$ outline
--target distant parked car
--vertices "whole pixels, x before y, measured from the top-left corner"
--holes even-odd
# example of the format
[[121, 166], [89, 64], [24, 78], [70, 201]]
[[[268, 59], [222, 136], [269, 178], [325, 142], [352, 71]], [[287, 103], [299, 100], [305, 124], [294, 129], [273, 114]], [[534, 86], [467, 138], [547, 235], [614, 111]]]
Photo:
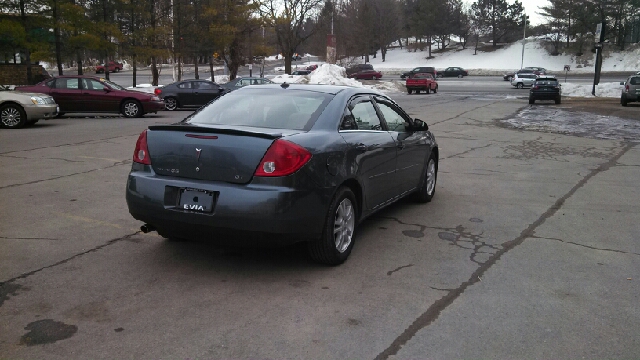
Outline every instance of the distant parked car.
[[346, 72], [347, 76], [366, 70], [374, 70], [372, 65], [370, 64], [357, 64], [346, 68]]
[[425, 91], [428, 95], [432, 91], [437, 94], [438, 88], [438, 84], [436, 80], [431, 73], [417, 73], [407, 79], [405, 84], [407, 89], [408, 94], [411, 94], [414, 90], [418, 95], [421, 91]]
[[538, 76], [532, 73], [523, 73], [521, 74], [515, 74], [513, 78], [511, 80], [511, 85], [515, 86], [516, 88], [520, 89], [524, 87], [528, 87], [533, 86], [534, 83], [537, 77]]
[[620, 85], [625, 85], [621, 93], [621, 105], [626, 107], [628, 102], [636, 102], [640, 101], [640, 71], [636, 74], [629, 77], [625, 82], [621, 82]]
[[228, 91], [232, 91], [248, 85], [253, 85], [274, 84], [271, 80], [265, 78], [253, 77], [246, 77], [242, 78], [237, 78], [220, 86]]
[[175, 110], [179, 108], [194, 107], [200, 107], [219, 97], [228, 91], [212, 81], [204, 80], [185, 80], [183, 81], [175, 82], [164, 87], [155, 89], [155, 94], [161, 98], [164, 102], [166, 110]]
[[15, 91], [43, 93], [51, 96], [59, 106], [60, 115], [71, 112], [78, 113], [122, 113], [126, 118], [141, 117], [147, 113], [155, 113], [165, 108], [163, 101], [156, 95], [126, 89], [115, 83], [97, 77], [80, 75], [72, 76], [59, 76], [32, 86], [17, 87]]
[[365, 70], [349, 75], [348, 78], [360, 79], [367, 80], [376, 80], [381, 78], [382, 74], [379, 72], [372, 69], [370, 70]]
[[[109, 72], [118, 72], [122, 70], [123, 70], [123, 64], [117, 62], [111, 61], [110, 60], [108, 68]], [[101, 64], [96, 67], [96, 73], [104, 73], [105, 71], [105, 64]]]
[[296, 70], [291, 73], [291, 75], [308, 75], [312, 72], [309, 70]]
[[554, 100], [556, 104], [561, 104], [561, 86], [556, 78], [552, 76], [540, 75], [535, 81], [530, 91], [529, 98], [529, 104], [534, 104], [536, 100]]
[[468, 72], [462, 68], [460, 67], [449, 67], [444, 70], [445, 71], [439, 72], [437, 73], [438, 77], [456, 77], [461, 78], [465, 76], [468, 76]]
[[314, 71], [315, 70], [319, 67], [318, 66], [317, 64], [314, 64], [307, 66], [306, 70]]
[[418, 73], [428, 73], [432, 74], [434, 78], [438, 76], [438, 74], [435, 68], [433, 67], [417, 67], [409, 71], [405, 72], [400, 75], [401, 79], [404, 79]]
[[50, 96], [37, 93], [31, 93], [12, 91], [1, 85], [0, 86], [0, 127], [15, 129], [35, 124], [40, 119], [47, 119], [56, 116], [58, 111], [58, 107], [54, 99]]

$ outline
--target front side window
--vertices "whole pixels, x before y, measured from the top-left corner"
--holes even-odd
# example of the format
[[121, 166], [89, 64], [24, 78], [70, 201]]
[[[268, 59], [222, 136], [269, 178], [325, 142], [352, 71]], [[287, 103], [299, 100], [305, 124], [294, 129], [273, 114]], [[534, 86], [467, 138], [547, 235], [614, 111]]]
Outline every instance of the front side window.
[[379, 108], [383, 115], [389, 131], [406, 132], [405, 124], [407, 121], [399, 112], [390, 105], [384, 102], [376, 102]]
[[84, 89], [92, 91], [103, 91], [105, 87], [102, 83], [96, 80], [90, 79], [82, 79]]

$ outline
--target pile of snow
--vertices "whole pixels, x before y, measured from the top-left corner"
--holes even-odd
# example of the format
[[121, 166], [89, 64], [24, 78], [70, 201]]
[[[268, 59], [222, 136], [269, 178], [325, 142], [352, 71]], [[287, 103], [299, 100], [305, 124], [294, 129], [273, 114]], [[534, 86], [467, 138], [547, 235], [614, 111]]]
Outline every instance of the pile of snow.
[[304, 75], [292, 75], [284, 74], [282, 75], [278, 75], [270, 79], [272, 81], [275, 83], [298, 83], [305, 84], [309, 83], [309, 77]]
[[[592, 92], [593, 84], [588, 84], [562, 83], [562, 96], [571, 97], [593, 97]], [[595, 94], [596, 97], [602, 97], [617, 98], [621, 96], [621, 92], [624, 87], [617, 82], [607, 82], [596, 85]]]
[[328, 64], [323, 64], [320, 66], [309, 75], [310, 78], [309, 81], [310, 84], [323, 84], [340, 85], [356, 87], [365, 87], [362, 83], [354, 79], [346, 78], [346, 69], [338, 65]]
[[156, 88], [160, 88], [164, 85], [154, 86], [151, 84], [146, 83], [144, 84], [139, 84], [135, 87], [131, 86], [126, 88], [129, 90], [153, 94]]
[[[215, 75], [214, 78], [213, 82], [217, 83], [218, 84], [223, 84], [229, 82], [229, 75]], [[206, 79], [209, 81], [212, 81], [212, 78], [210, 77]]]

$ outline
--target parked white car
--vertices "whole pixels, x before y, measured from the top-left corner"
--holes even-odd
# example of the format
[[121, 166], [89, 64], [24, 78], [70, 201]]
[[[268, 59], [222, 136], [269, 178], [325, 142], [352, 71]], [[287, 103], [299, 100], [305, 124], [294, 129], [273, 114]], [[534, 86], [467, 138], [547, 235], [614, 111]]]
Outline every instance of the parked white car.
[[46, 119], [54, 117], [58, 114], [59, 108], [54, 99], [50, 96], [38, 93], [28, 93], [9, 90], [0, 84], [0, 127], [5, 128], [20, 128], [26, 126], [35, 124], [40, 119]]

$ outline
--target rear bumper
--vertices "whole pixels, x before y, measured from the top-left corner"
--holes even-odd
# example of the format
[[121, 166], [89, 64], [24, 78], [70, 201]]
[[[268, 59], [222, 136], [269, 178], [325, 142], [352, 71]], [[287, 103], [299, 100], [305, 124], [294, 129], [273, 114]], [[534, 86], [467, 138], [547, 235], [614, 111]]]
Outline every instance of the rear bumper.
[[554, 100], [560, 97], [562, 95], [558, 92], [549, 91], [546, 91], [542, 92], [531, 92], [529, 96], [534, 99], [539, 100]]
[[52, 118], [56, 116], [59, 110], [57, 104], [48, 104], [44, 105], [30, 105], [24, 106], [24, 108], [28, 121], [36, 120], [41, 119], [47, 119]]
[[165, 105], [163, 100], [159, 100], [161, 101], [151, 101], [143, 103], [143, 108], [145, 113], [154, 113], [165, 109]]
[[622, 99], [623, 98], [628, 102], [636, 102], [640, 101], [640, 94], [635, 94], [630, 92], [628, 93], [624, 93], [624, 91], [621, 95]]
[[[317, 239], [321, 235], [326, 214], [326, 207], [332, 196], [330, 189], [320, 190], [312, 188], [300, 189], [288, 187], [277, 179], [262, 179], [243, 185], [220, 182], [213, 182], [156, 175], [151, 168], [145, 165], [143, 171], [135, 171], [143, 165], [135, 164], [128, 178], [126, 190], [126, 199], [130, 213], [136, 219], [156, 227], [161, 235], [186, 238], [209, 239], [215, 234], [244, 236], [248, 233], [255, 233], [275, 235], [291, 241]], [[204, 213], [185, 210], [176, 205], [179, 201], [179, 189], [185, 188], [204, 190], [214, 193], [214, 205], [212, 213]]]

